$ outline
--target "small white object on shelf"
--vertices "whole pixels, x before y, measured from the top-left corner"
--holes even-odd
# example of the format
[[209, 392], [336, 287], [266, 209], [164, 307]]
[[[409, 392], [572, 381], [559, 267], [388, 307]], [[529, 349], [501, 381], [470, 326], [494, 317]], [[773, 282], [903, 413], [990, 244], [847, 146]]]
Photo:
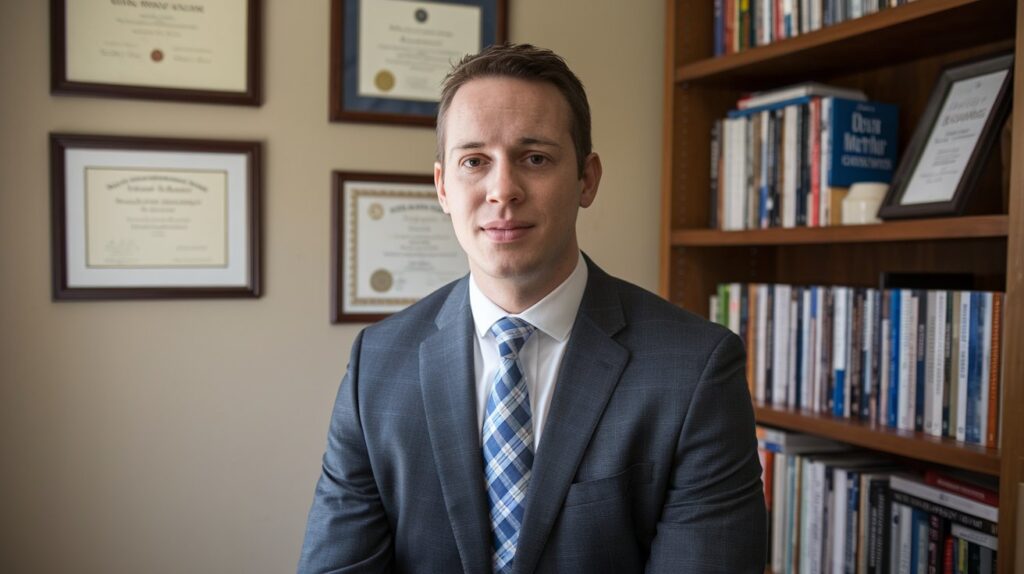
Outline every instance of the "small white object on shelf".
[[877, 216], [878, 209], [888, 190], [889, 185], [885, 183], [869, 182], [859, 182], [851, 185], [849, 192], [842, 202], [841, 224], [846, 225], [879, 223], [882, 221]]

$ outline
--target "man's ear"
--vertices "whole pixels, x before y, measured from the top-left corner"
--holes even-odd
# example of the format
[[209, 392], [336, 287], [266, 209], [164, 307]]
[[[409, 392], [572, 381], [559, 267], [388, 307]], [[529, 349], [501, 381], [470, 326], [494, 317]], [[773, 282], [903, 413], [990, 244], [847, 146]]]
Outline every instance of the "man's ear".
[[589, 207], [595, 200], [601, 178], [603, 172], [601, 162], [597, 153], [590, 153], [584, 163], [583, 174], [581, 180], [581, 192], [579, 205], [584, 208]]
[[444, 213], [450, 214], [450, 211], [448, 207], [446, 192], [444, 186], [443, 168], [440, 162], [434, 162], [434, 184], [438, 199]]

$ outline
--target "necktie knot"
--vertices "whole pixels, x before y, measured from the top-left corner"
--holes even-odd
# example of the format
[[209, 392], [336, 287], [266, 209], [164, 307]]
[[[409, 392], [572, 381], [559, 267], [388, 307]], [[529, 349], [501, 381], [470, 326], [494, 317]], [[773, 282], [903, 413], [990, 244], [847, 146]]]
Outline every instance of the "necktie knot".
[[503, 317], [494, 323], [490, 329], [497, 341], [500, 356], [507, 359], [515, 360], [523, 347], [536, 328], [528, 322], [520, 318], [514, 317]]

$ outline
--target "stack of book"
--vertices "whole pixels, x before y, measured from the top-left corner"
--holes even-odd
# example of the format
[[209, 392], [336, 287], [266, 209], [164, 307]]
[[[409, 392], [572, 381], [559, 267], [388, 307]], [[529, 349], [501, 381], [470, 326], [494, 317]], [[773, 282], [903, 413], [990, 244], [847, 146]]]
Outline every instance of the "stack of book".
[[871, 14], [887, 8], [905, 4], [913, 0], [714, 0], [714, 54], [719, 56], [765, 45], [832, 25]]
[[841, 216], [839, 206], [849, 186], [857, 182], [889, 182], [896, 163], [898, 111], [894, 105], [866, 101], [866, 96], [860, 91], [814, 83], [806, 83], [750, 96], [740, 100], [728, 117], [715, 122], [711, 136], [711, 227], [727, 230], [753, 229], [774, 227], [823, 226], [839, 224]]
[[872, 454], [848, 450], [844, 445], [812, 436], [765, 427], [757, 428], [769, 522], [770, 539], [768, 564], [773, 573], [877, 573], [910, 574], [918, 572], [969, 574], [995, 571], [998, 513], [998, 498], [994, 486], [980, 478], [931, 470], [918, 477], [890, 460]]
[[753, 398], [764, 404], [829, 413], [837, 417], [865, 420], [891, 427], [993, 447], [998, 445], [999, 437], [1002, 312], [1004, 294], [1000, 292], [860, 288], [836, 286], [796, 286], [785, 284], [722, 284], [711, 300], [710, 317], [743, 337], [748, 355], [747, 376]]

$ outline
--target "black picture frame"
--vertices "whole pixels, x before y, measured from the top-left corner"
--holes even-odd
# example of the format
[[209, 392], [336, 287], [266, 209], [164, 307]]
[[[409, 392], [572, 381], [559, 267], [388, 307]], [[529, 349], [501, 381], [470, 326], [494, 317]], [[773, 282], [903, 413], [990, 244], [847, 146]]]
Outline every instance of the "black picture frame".
[[[963, 215], [968, 211], [980, 177], [1001, 129], [1011, 108], [1013, 79], [1013, 53], [1003, 53], [948, 66], [941, 73], [915, 130], [912, 138], [894, 174], [890, 188], [877, 214], [882, 220]], [[914, 181], [919, 163], [933, 140], [933, 135], [950, 92], [955, 84], [1005, 70], [999, 91], [988, 110], [987, 119], [975, 142], [962, 171], [944, 176], [960, 178], [952, 195], [927, 202], [906, 202], [906, 193]]]
[[[417, 101], [408, 99], [362, 96], [358, 94], [359, 63], [358, 44], [358, 33], [360, 21], [360, 0], [331, 0], [329, 108], [329, 121], [337, 122], [379, 123], [431, 127], [435, 126], [438, 103], [431, 101]], [[505, 42], [507, 37], [507, 0], [419, 0], [415, 2], [409, 2], [410, 8], [430, 4], [479, 7], [481, 11], [479, 51], [488, 46]]]
[[[178, 139], [84, 134], [50, 133], [52, 299], [58, 301], [207, 298], [253, 298], [262, 296], [262, 143], [256, 141]], [[225, 170], [224, 228], [225, 260], [218, 268], [226, 270], [212, 279], [206, 279], [208, 270], [186, 264], [174, 267], [170, 273], [177, 273], [175, 281], [163, 283], [153, 277], [162, 270], [159, 266], [108, 269], [98, 266], [85, 272], [93, 274], [85, 281], [82, 270], [89, 268], [86, 243], [89, 239], [89, 203], [81, 198], [87, 193], [86, 174], [90, 168], [117, 169], [165, 171], [171, 169], [158, 160], [141, 166], [137, 161], [117, 162], [119, 153], [126, 159], [133, 153], [137, 159], [140, 153], [149, 153], [148, 157], [166, 157], [178, 165], [196, 159], [196, 171], [211, 171], [211, 162], [232, 163]], [[107, 159], [93, 161], [69, 158], [70, 154], [78, 151], [107, 153]]]
[[[262, 44], [263, 0], [246, 0], [245, 63], [245, 89], [234, 91], [167, 86], [152, 86], [127, 83], [111, 83], [76, 80], [68, 77], [68, 26], [67, 3], [76, 0], [50, 0], [50, 29], [51, 93], [57, 95], [72, 95], [235, 105], [260, 106], [263, 100], [262, 77]], [[132, 9], [132, 1], [120, 5]], [[161, 52], [154, 47], [153, 53]]]

